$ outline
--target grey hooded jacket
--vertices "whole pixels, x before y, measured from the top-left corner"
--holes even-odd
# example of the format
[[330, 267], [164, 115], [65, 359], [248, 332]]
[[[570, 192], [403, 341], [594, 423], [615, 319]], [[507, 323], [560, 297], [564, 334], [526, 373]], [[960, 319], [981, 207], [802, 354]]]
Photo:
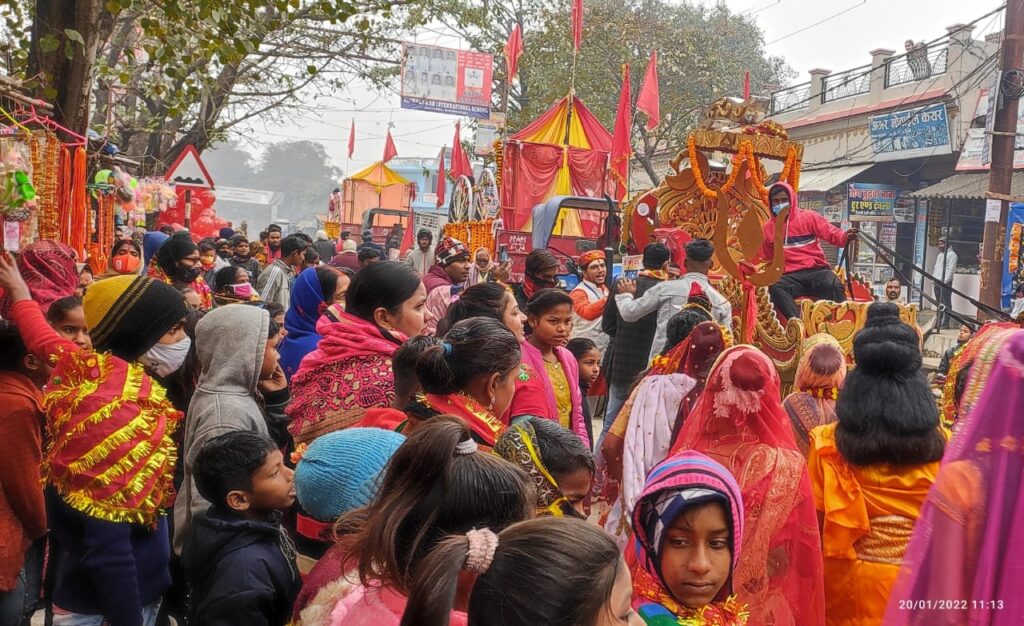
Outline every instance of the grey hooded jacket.
[[269, 315], [265, 310], [251, 305], [233, 304], [213, 309], [196, 326], [196, 349], [201, 368], [201, 373], [187, 413], [182, 449], [179, 454], [179, 463], [184, 463], [184, 479], [175, 503], [174, 549], [179, 555], [194, 515], [204, 512], [211, 505], [197, 491], [193, 477], [193, 465], [200, 450], [208, 440], [230, 431], [247, 430], [268, 435], [268, 427], [261, 407], [256, 398], [258, 380], [269, 332]]

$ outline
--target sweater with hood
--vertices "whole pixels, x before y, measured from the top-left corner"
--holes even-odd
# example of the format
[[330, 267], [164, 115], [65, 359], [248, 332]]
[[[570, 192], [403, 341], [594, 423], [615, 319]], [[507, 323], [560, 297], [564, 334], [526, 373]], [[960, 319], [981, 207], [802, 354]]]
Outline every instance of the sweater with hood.
[[267, 520], [252, 520], [241, 518], [215, 506], [196, 517], [183, 549], [182, 560], [192, 590], [188, 623], [193, 626], [225, 626], [239, 624], [250, 626], [279, 626], [289, 622], [294, 601], [300, 589], [301, 579], [295, 563], [295, 548], [281, 527], [281, 513], [275, 512]]
[[[846, 232], [834, 226], [818, 213], [801, 209], [798, 205], [797, 195], [788, 183], [780, 182], [772, 185], [769, 191], [769, 197], [779, 188], [783, 188], [790, 197], [790, 209], [785, 229], [784, 254], [784, 273], [790, 273], [802, 270], [830, 268], [819, 240], [823, 239], [839, 248], [846, 244]], [[775, 218], [765, 222], [763, 226], [763, 245], [758, 260], [763, 261], [772, 259], [773, 254]]]
[[267, 420], [258, 399], [257, 384], [268, 337], [270, 317], [265, 310], [248, 305], [236, 304], [217, 308], [206, 315], [196, 326], [196, 353], [201, 366], [201, 373], [187, 413], [183, 449], [179, 457], [184, 465], [184, 481], [175, 503], [175, 550], [179, 555], [193, 517], [211, 506], [197, 491], [193, 478], [194, 461], [206, 441], [228, 432], [245, 430], [269, 435]]

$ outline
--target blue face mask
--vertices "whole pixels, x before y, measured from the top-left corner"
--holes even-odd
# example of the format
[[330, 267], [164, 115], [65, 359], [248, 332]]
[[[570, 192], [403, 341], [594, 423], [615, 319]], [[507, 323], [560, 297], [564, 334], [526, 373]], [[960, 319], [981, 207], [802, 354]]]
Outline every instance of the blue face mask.
[[778, 215], [784, 210], [790, 207], [790, 202], [786, 201], [772, 205], [772, 209], [773, 215]]

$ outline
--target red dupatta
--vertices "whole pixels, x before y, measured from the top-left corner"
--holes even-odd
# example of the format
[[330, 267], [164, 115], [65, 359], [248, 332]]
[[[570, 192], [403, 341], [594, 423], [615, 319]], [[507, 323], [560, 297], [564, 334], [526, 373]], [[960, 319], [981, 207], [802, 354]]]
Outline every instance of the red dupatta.
[[742, 345], [724, 351], [712, 369], [703, 393], [682, 428], [671, 452], [693, 450], [703, 453], [725, 466], [739, 482], [745, 508], [744, 558], [734, 573], [734, 591], [751, 609], [750, 625], [790, 623], [813, 626], [824, 624], [823, 566], [817, 520], [806, 463], [796, 444], [788, 417], [781, 405], [779, 374], [770, 359], [752, 346]]
[[425, 395], [426, 404], [432, 409], [440, 414], [453, 415], [462, 419], [470, 429], [480, 444], [489, 448], [493, 448], [499, 436], [505, 431], [506, 427], [498, 417], [485, 407], [466, 394], [458, 393], [446, 395], [430, 394]]

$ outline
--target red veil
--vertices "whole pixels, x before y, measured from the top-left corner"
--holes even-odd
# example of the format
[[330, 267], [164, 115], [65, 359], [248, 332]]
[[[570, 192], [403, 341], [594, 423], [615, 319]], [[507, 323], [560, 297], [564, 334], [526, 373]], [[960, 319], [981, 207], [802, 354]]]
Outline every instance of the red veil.
[[797, 447], [788, 416], [781, 405], [780, 376], [768, 357], [751, 346], [741, 345], [724, 351], [711, 371], [704, 391], [680, 432], [671, 453], [686, 450], [701, 452], [728, 468], [740, 485], [745, 509], [745, 535], [743, 539], [743, 557], [734, 575], [734, 589], [741, 600], [750, 606], [750, 626], [819, 626], [824, 624], [823, 566], [820, 540], [810, 481], [803, 456]]

